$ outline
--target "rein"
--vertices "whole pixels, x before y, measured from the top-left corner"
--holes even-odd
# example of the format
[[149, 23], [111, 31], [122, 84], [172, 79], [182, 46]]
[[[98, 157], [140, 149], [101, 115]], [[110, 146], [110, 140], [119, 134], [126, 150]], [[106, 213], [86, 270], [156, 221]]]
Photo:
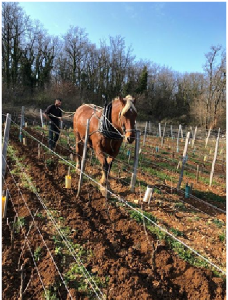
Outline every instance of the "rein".
[[62, 113], [66, 114], [70, 114], [65, 117], [69, 117], [75, 114], [75, 110], [74, 112], [67, 112], [63, 110], [59, 107], [59, 108], [62, 112]]

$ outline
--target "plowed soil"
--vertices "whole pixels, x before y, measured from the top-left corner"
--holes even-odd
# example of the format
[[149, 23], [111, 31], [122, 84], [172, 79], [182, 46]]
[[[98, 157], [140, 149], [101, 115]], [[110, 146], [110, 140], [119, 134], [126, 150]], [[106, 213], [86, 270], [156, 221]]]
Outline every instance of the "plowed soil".
[[[144, 227], [131, 218], [124, 207], [117, 205], [112, 201], [107, 201], [90, 181], [84, 180], [81, 195], [76, 197], [79, 177], [75, 172], [72, 176], [72, 189], [65, 189], [64, 181], [68, 170], [68, 165], [56, 163], [51, 166], [46, 165], [42, 154], [39, 160], [37, 154], [37, 142], [28, 139], [26, 146], [18, 141], [18, 131], [10, 131], [10, 144], [17, 152], [17, 157], [21, 159], [21, 163], [24, 168], [20, 172], [29, 175], [36, 190], [31, 190], [31, 185], [26, 187], [18, 173], [12, 172], [15, 168], [15, 161], [11, 157], [7, 159], [8, 166], [3, 187], [9, 189], [10, 197], [7, 213], [7, 218], [2, 220], [2, 299], [57, 299], [122, 299], [164, 299], [198, 299], [211, 299], [222, 300], [226, 298], [226, 288], [224, 278], [216, 277], [210, 269], [194, 267], [182, 259], [163, 242], [158, 242], [156, 236], [146, 231]], [[66, 279], [66, 274], [72, 273], [72, 267], [75, 261], [63, 245], [56, 242], [57, 230], [50, 218], [49, 211], [60, 228], [64, 228], [67, 237], [75, 247], [76, 253], [81, 255], [81, 260], [91, 275], [99, 279], [100, 291], [94, 292], [88, 283], [88, 279], [84, 280], [80, 274], [76, 272], [75, 279], [70, 278]], [[172, 222], [172, 227], [181, 230], [179, 226], [185, 226], [183, 220], [189, 212], [179, 212], [169, 217], [164, 205], [158, 205], [159, 198], [148, 211], [155, 211], [157, 218], [161, 218], [162, 222]], [[116, 193], [126, 194], [126, 187], [113, 179], [111, 184]], [[219, 240], [214, 240], [214, 247], [221, 263], [225, 257], [218, 254], [224, 250], [224, 244], [219, 244]], [[16, 213], [20, 217], [21, 227], [17, 227], [14, 222]], [[128, 199], [133, 201], [139, 191], [135, 194], [128, 192]], [[86, 171], [91, 174], [98, 171], [91, 166]], [[205, 222], [197, 219], [198, 227], [205, 226]], [[216, 254], [210, 249], [211, 257], [215, 260]], [[49, 292], [49, 298], [44, 296], [44, 290]], [[210, 232], [216, 231], [216, 227], [211, 227]], [[86, 290], [81, 288], [86, 281]], [[224, 221], [224, 216], [216, 217]], [[198, 242], [203, 235], [199, 233]], [[56, 250], [60, 244], [61, 252]], [[166, 217], [162, 218], [165, 213]]]

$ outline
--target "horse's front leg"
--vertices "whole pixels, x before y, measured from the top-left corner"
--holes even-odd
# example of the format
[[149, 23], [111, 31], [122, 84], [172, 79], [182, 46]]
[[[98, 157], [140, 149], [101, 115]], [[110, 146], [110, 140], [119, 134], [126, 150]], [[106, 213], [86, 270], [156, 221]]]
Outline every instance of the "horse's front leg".
[[113, 157], [108, 157], [107, 160], [108, 165], [108, 169], [107, 178], [109, 175], [112, 167], [113, 159], [114, 161]]
[[100, 182], [103, 186], [106, 186], [108, 179], [109, 169], [109, 165], [106, 158], [104, 156], [104, 159], [102, 163], [102, 176]]
[[100, 190], [101, 190], [102, 194], [103, 195], [105, 196], [107, 191], [105, 190], [108, 189], [109, 189], [108, 179], [109, 167], [109, 163], [108, 163], [106, 158], [100, 147], [98, 146], [96, 147], [95, 145], [94, 149], [97, 157], [102, 167], [102, 176], [100, 180], [100, 183], [102, 186]]
[[111, 170], [113, 159], [112, 157], [109, 157], [105, 158], [104, 164], [101, 166], [103, 167], [102, 170], [102, 177], [100, 182], [104, 185], [108, 183], [108, 178]]

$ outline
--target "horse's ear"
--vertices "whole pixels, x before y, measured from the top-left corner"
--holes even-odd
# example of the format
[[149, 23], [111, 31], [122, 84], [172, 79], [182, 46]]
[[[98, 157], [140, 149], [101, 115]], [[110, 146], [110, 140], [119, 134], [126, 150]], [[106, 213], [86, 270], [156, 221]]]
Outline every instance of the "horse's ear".
[[135, 106], [136, 102], [136, 98], [130, 95], [128, 95], [124, 98], [123, 99], [124, 101], [128, 101], [129, 99]]

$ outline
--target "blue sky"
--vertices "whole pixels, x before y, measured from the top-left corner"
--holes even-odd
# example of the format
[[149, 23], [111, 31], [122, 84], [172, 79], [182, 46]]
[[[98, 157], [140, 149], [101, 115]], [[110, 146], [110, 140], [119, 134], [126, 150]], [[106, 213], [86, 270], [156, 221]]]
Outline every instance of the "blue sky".
[[67, 32], [71, 25], [84, 28], [88, 35], [89, 40], [94, 43], [99, 47], [100, 41], [105, 38], [108, 44], [109, 36], [113, 37], [120, 35], [125, 39], [126, 47], [131, 46], [136, 57], [136, 60], [149, 60], [162, 66], [166, 66], [174, 70], [182, 73], [189, 72], [203, 72], [203, 65], [206, 61], [205, 57], [205, 53], [209, 52], [211, 46], [221, 44], [225, 49], [226, 45], [226, 2], [19, 2], [26, 12], [33, 20], [38, 19], [48, 31], [49, 34], [61, 36]]

